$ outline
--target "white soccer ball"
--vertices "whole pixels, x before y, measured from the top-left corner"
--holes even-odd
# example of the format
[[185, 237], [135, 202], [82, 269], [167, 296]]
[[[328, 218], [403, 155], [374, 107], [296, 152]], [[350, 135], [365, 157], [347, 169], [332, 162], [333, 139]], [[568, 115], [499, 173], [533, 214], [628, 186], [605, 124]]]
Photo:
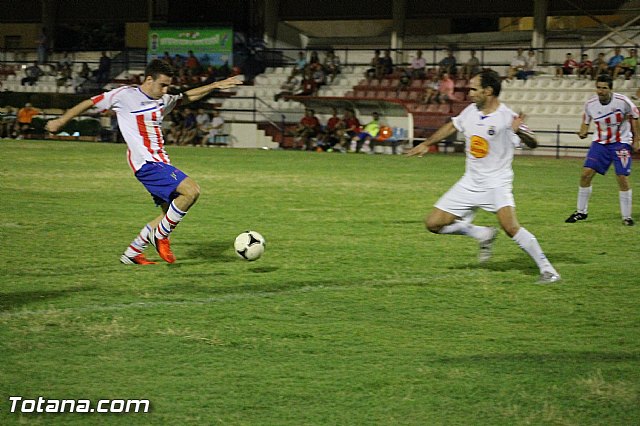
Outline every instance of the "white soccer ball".
[[234, 243], [235, 250], [238, 256], [248, 261], [254, 261], [260, 258], [264, 252], [266, 243], [264, 237], [259, 233], [255, 231], [245, 231], [237, 236]]

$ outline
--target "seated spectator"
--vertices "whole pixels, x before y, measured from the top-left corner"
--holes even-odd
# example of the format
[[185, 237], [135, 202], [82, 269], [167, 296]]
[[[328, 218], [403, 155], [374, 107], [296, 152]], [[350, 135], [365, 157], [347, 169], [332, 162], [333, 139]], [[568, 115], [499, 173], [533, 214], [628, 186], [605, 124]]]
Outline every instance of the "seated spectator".
[[111, 62], [111, 58], [107, 54], [107, 53], [103, 51], [99, 61], [99, 65], [97, 70], [95, 72], [96, 83], [102, 84], [106, 83], [110, 80]]
[[374, 78], [382, 79], [383, 73], [383, 69], [384, 65], [380, 56], [380, 50], [376, 49], [374, 52], [374, 56], [370, 62], [370, 68], [366, 72], [365, 76], [369, 82]]
[[317, 51], [312, 51], [310, 57], [308, 64], [313, 66], [316, 65], [320, 65], [320, 63], [319, 56]]
[[628, 81], [634, 73], [638, 64], [637, 53], [636, 49], [629, 49], [630, 55], [622, 61], [614, 68], [613, 77], [615, 80], [619, 75], [623, 75]]
[[194, 54], [193, 50], [189, 50], [188, 55], [185, 62], [185, 66], [188, 74], [193, 77], [197, 75], [201, 72], [201, 68], [200, 63], [198, 59]]
[[325, 73], [329, 76], [329, 83], [332, 83], [339, 72], [340, 74], [340, 61], [338, 57], [333, 50], [328, 50], [325, 56], [323, 65]]
[[40, 110], [33, 107], [31, 103], [26, 103], [23, 108], [19, 109], [16, 117], [16, 121], [18, 129], [17, 134], [18, 132], [17, 139], [23, 139], [28, 136], [32, 129], [32, 121], [34, 116], [40, 114]]
[[600, 52], [597, 57], [592, 64], [592, 79], [596, 79], [598, 75], [604, 74], [608, 74], [608, 63], [605, 58], [605, 53]]
[[317, 86], [316, 82], [313, 77], [312, 71], [309, 69], [305, 71], [305, 76], [301, 83], [301, 91], [294, 95], [301, 96], [315, 96], [317, 90]]
[[476, 55], [476, 51], [471, 49], [470, 53], [470, 57], [464, 65], [462, 66], [460, 76], [463, 79], [469, 80], [471, 77], [480, 72], [480, 62]]
[[335, 151], [340, 151], [338, 130], [344, 127], [341, 118], [337, 116], [337, 109], [332, 107], [332, 116], [328, 120], [326, 126], [324, 126], [319, 134], [317, 146], [322, 149], [329, 152], [333, 151], [335, 146]]
[[319, 121], [315, 114], [314, 110], [310, 109], [306, 109], [305, 114], [297, 126], [293, 133], [295, 137], [296, 142], [302, 141], [306, 150], [313, 150], [313, 139], [317, 136], [321, 126]]
[[454, 97], [455, 84], [447, 72], [443, 73], [439, 82], [437, 91], [433, 99], [434, 103], [444, 104], [447, 103], [451, 103]]
[[347, 144], [354, 136], [360, 133], [361, 129], [361, 125], [353, 109], [347, 108], [345, 111], [341, 126], [338, 126], [336, 133], [340, 140], [339, 145], [344, 153], [349, 148]]
[[393, 61], [390, 55], [390, 50], [388, 49], [386, 50], [385, 51], [384, 56], [382, 59], [382, 77], [378, 77], [381, 78], [392, 74], [394, 70], [394, 66]]
[[580, 63], [578, 65], [578, 71], [577, 69], [578, 78], [592, 79], [593, 73], [593, 63], [589, 58], [588, 54], [584, 53], [586, 54], [582, 54]]
[[57, 65], [57, 69], [60, 70], [66, 67], [71, 68], [73, 68], [73, 64], [74, 62], [69, 52], [64, 52], [62, 58], [58, 61]]
[[220, 115], [219, 110], [212, 110], [212, 118], [208, 126], [208, 132], [204, 136], [201, 143], [202, 145], [206, 145], [206, 143], [216, 143], [216, 136], [220, 134], [222, 130], [224, 123], [224, 119]]
[[63, 87], [69, 84], [71, 84], [72, 74], [72, 68], [67, 65], [64, 66], [58, 71], [56, 77], [56, 83], [58, 87]]
[[299, 82], [297, 78], [293, 75], [289, 75], [284, 83], [280, 87], [281, 91], [274, 96], [274, 101], [278, 101], [281, 98], [285, 96], [290, 96], [294, 94], [299, 88]]
[[174, 66], [173, 59], [170, 55], [168, 51], [165, 51], [163, 57], [160, 59], [164, 62], [173, 67]]
[[624, 60], [624, 56], [620, 53], [621, 51], [620, 47], [616, 47], [614, 50], [614, 54], [609, 60], [607, 64], [609, 75], [613, 75], [615, 69], [618, 65], [620, 63]]
[[523, 53], [523, 49], [519, 48], [515, 57], [511, 61], [507, 75], [507, 78], [512, 79], [516, 76], [519, 72], [524, 71], [526, 64], [526, 59]]
[[323, 67], [318, 63], [314, 63], [316, 64], [310, 64], [309, 66], [311, 70], [312, 74], [312, 76], [316, 84], [316, 87], [319, 88], [324, 85], [325, 85], [326, 81], [326, 76]]
[[168, 130], [166, 133], [167, 144], [178, 144], [182, 136], [182, 132], [184, 125], [184, 116], [182, 112], [178, 109], [174, 109], [169, 115], [169, 117], [165, 121], [169, 120]]
[[306, 69], [307, 63], [304, 52], [300, 51], [298, 54], [298, 58], [296, 62], [292, 71], [292, 75], [294, 76], [299, 75], [304, 75]]
[[438, 92], [439, 86], [439, 80], [436, 79], [429, 82], [425, 89], [423, 96], [422, 101], [425, 104], [429, 104], [434, 102], [435, 97]]
[[198, 108], [196, 118], [197, 134], [194, 141], [194, 145], [205, 146], [205, 138], [209, 131], [209, 126], [211, 122], [211, 116], [202, 108]]
[[453, 76], [457, 75], [457, 62], [452, 50], [447, 48], [447, 56], [439, 62], [439, 74], [446, 73]]
[[81, 69], [78, 74], [79, 76], [85, 80], [89, 80], [91, 78], [92, 74], [87, 62], [83, 62], [82, 65]]
[[423, 53], [422, 50], [417, 50], [416, 55], [412, 60], [409, 69], [409, 74], [412, 79], [424, 79], [426, 75], [425, 70], [426, 64], [426, 60], [422, 57]]
[[524, 67], [519, 71], [516, 74], [517, 79], [526, 80], [530, 77], [535, 75], [537, 65], [537, 61], [534, 49], [530, 49], [526, 58]]
[[35, 85], [38, 80], [40, 76], [44, 75], [44, 73], [38, 65], [38, 61], [34, 61], [33, 65], [29, 66], [25, 70], [26, 77], [21, 79], [21, 85], [29, 84], [31, 86]]
[[562, 66], [556, 69], [556, 76], [561, 77], [567, 75], [573, 75], [575, 70], [578, 66], [577, 62], [573, 58], [571, 53], [566, 53], [564, 62]]
[[6, 112], [0, 113], [0, 138], [14, 138], [17, 136], [15, 132], [16, 120], [16, 113], [13, 107], [7, 105]]
[[197, 137], [198, 131], [196, 116], [190, 108], [184, 108], [184, 119], [182, 131], [181, 136], [178, 142], [179, 145], [186, 145], [195, 143]]
[[361, 132], [353, 137], [351, 140], [350, 150], [353, 152], [359, 153], [363, 147], [367, 147], [370, 153], [374, 153], [372, 142], [378, 134], [380, 129], [380, 125], [379, 114], [376, 112], [372, 112], [372, 120], [363, 127]]
[[174, 57], [173, 62], [174, 70], [178, 71], [178, 70], [182, 69], [185, 65], [185, 60], [183, 56], [179, 54], [176, 54]]

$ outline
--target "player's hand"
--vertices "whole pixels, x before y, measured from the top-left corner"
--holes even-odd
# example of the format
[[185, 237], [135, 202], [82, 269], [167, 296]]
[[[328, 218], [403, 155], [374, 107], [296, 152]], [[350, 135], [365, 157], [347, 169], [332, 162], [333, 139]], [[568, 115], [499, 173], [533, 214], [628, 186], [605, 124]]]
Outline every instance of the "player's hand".
[[424, 142], [420, 144], [412, 148], [412, 149], [405, 153], [405, 156], [414, 156], [423, 157], [427, 152], [428, 154], [429, 146], [426, 142]]
[[588, 135], [589, 134], [585, 133], [577, 132], [578, 137], [581, 139], [585, 139]]
[[45, 126], [45, 130], [46, 130], [51, 133], [56, 133], [61, 129], [62, 125], [61, 119], [55, 119], [48, 121]]
[[526, 116], [523, 112], [521, 112], [513, 119], [512, 124], [512, 129], [515, 134], [518, 130], [523, 123]]

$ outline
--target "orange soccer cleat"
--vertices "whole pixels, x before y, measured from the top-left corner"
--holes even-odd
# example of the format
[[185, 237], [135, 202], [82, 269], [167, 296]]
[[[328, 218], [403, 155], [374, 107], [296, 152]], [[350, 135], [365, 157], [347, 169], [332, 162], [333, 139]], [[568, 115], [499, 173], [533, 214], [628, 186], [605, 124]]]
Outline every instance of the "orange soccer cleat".
[[145, 255], [141, 253], [132, 258], [127, 256], [123, 254], [120, 259], [121, 263], [126, 264], [134, 264], [145, 265], [156, 264], [157, 262], [150, 261], [146, 259]]
[[170, 248], [170, 243], [168, 238], [160, 239], [156, 238], [152, 232], [148, 238], [150, 243], [155, 247], [160, 257], [164, 260], [169, 263], [174, 263], [176, 259]]

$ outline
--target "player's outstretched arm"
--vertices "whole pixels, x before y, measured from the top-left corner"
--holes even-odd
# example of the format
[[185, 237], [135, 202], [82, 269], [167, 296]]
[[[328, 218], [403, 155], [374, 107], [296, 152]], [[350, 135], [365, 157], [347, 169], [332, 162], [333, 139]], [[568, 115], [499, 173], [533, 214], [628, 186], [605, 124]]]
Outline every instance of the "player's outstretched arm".
[[448, 122], [441, 127], [432, 135], [426, 140], [420, 144], [414, 147], [405, 154], [407, 156], [417, 156], [421, 157], [428, 152], [429, 146], [439, 142], [456, 132], [456, 129], [452, 122]]
[[243, 85], [242, 81], [236, 76], [226, 79], [188, 90], [184, 94], [186, 97], [187, 102], [193, 102], [198, 100], [208, 94], [212, 91], [216, 89], [220, 89], [222, 90], [232, 88], [238, 85]]
[[81, 114], [93, 106], [93, 103], [91, 99], [86, 99], [75, 106], [68, 110], [60, 117], [56, 119], [48, 121], [45, 127], [46, 130], [52, 133], [57, 133], [61, 129], [72, 119]]

